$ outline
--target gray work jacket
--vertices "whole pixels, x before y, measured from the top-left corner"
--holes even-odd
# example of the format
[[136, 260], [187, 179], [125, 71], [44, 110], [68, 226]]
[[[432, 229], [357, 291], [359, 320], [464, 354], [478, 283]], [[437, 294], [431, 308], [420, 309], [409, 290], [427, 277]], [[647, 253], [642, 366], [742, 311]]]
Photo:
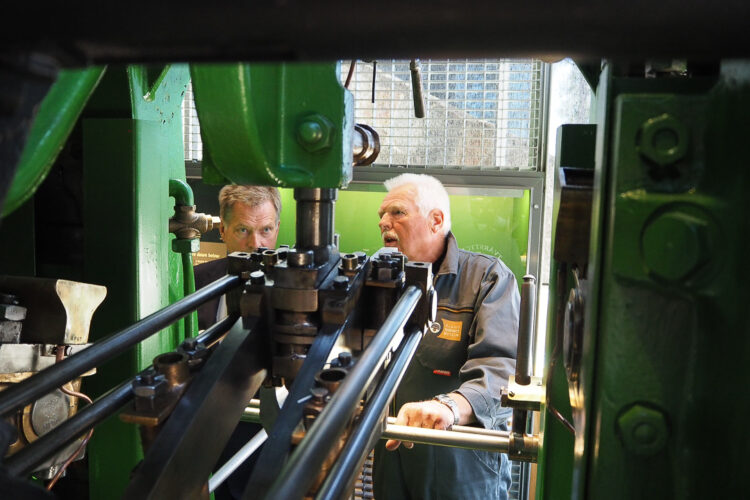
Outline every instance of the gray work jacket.
[[450, 232], [446, 239], [447, 250], [442, 264], [435, 277], [435, 286], [438, 296], [437, 325], [422, 340], [397, 393], [396, 408], [408, 402], [427, 400], [440, 393], [458, 392], [468, 400], [479, 423], [485, 428], [498, 428], [510, 413], [508, 409], [500, 409], [501, 388], [507, 385], [509, 375], [514, 374], [518, 332], [520, 298], [515, 276], [499, 259], [459, 249], [455, 238]]
[[[501, 391], [515, 369], [520, 300], [516, 279], [511, 271], [496, 258], [459, 249], [453, 235], [448, 233], [446, 254], [435, 278], [438, 301], [437, 327], [426, 334], [406, 372], [395, 397], [394, 414], [407, 402], [428, 400], [438, 394], [457, 391], [468, 400], [480, 425], [487, 428], [501, 429], [511, 412], [500, 406]], [[417, 444], [411, 450], [402, 446], [393, 452], [385, 451], [382, 440], [375, 449], [374, 485], [375, 497], [381, 500], [401, 499], [442, 500], [507, 499], [510, 482], [510, 467], [506, 454]]]

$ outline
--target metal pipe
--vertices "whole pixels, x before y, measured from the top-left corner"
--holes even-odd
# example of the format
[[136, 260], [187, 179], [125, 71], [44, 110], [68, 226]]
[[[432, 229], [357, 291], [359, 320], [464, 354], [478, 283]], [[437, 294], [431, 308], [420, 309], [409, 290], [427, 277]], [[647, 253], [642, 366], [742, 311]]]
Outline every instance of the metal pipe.
[[353, 478], [362, 465], [366, 456], [379, 438], [383, 417], [389, 402], [393, 396], [422, 338], [422, 331], [418, 328], [413, 328], [404, 338], [377, 387], [368, 401], [356, 427], [348, 438], [347, 442], [325, 480], [316, 499], [321, 500], [335, 500], [344, 496], [344, 491], [350, 487]]
[[333, 245], [334, 225], [334, 204], [337, 197], [336, 189], [320, 188], [295, 188], [294, 193], [296, 203], [296, 248], [304, 250], [311, 249]]
[[87, 371], [98, 366], [107, 360], [123, 352], [194, 310], [201, 304], [242, 284], [243, 280], [238, 276], [225, 276], [189, 296], [150, 315], [133, 325], [113, 334], [88, 348], [79, 352], [25, 380], [8, 388], [0, 394], [0, 416], [4, 416], [15, 410], [20, 408]]
[[190, 206], [195, 205], [193, 191], [189, 184], [185, 181], [181, 179], [169, 179], [168, 187], [170, 196], [175, 198], [175, 204], [180, 205], [186, 205]]
[[382, 364], [395, 337], [403, 328], [416, 306], [423, 292], [414, 286], [409, 286], [404, 292], [365, 351], [309, 430], [305, 438], [295, 450], [269, 489], [267, 498], [284, 500], [291, 498], [301, 498], [307, 491], [318, 472], [320, 465], [325, 459], [352, 417], [359, 404], [366, 389]]
[[118, 411], [133, 398], [131, 385], [132, 381], [128, 380], [103, 395], [92, 404], [87, 406], [49, 432], [41, 436], [35, 441], [8, 458], [3, 465], [10, 475], [20, 476], [31, 473], [46, 459], [53, 453], [73, 441], [87, 431]]
[[[187, 296], [195, 292], [195, 281], [193, 267], [192, 253], [186, 252], [181, 254], [182, 267], [183, 273], [183, 295]], [[184, 335], [186, 338], [191, 337], [197, 332], [196, 328], [197, 322], [197, 312], [194, 311], [187, 314], [184, 319], [185, 330]]]
[[213, 492], [264, 443], [269, 436], [264, 429], [262, 429], [257, 433], [210, 478], [208, 482], [208, 486], [209, 492]]

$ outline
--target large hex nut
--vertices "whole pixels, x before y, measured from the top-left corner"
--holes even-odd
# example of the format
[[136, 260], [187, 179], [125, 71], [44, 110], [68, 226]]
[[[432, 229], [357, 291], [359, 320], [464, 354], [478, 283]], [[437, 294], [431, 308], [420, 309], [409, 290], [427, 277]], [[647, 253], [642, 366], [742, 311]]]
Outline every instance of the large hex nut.
[[650, 272], [663, 279], [674, 281], [685, 279], [707, 261], [709, 246], [708, 225], [706, 221], [692, 215], [676, 211], [661, 214], [648, 223], [642, 234], [641, 245], [643, 261], [646, 267]]
[[669, 433], [667, 422], [663, 413], [655, 408], [636, 403], [623, 411], [618, 418], [617, 423], [618, 434], [625, 448], [631, 453], [642, 456], [654, 455], [663, 449], [667, 441]]
[[648, 119], [643, 123], [637, 148], [641, 155], [660, 166], [664, 166], [675, 163], [684, 157], [687, 151], [689, 140], [688, 128], [680, 120], [669, 114], [665, 113], [659, 116]]
[[334, 131], [332, 122], [322, 115], [317, 113], [313, 113], [302, 118], [299, 122], [296, 129], [296, 135], [298, 143], [306, 150], [310, 152], [316, 152], [330, 147], [332, 143], [332, 139]]

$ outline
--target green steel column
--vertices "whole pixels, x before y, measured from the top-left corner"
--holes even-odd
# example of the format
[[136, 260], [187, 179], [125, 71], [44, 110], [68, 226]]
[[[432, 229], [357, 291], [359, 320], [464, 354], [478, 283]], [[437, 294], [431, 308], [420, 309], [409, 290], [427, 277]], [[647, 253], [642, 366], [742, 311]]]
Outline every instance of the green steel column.
[[[155, 69], [143, 67], [111, 68], [84, 114], [85, 250], [85, 280], [108, 286], [108, 298], [94, 317], [91, 334], [93, 341], [126, 326], [182, 297], [183, 293], [181, 256], [171, 251], [168, 219], [173, 213], [174, 200], [169, 197], [169, 179], [184, 179], [184, 160], [180, 106], [189, 77], [187, 66], [173, 65]], [[129, 473], [142, 456], [136, 425], [122, 424], [115, 416], [96, 429], [90, 448], [90, 486], [92, 499], [119, 498], [129, 480]], [[136, 349], [101, 367], [92, 381], [98, 393], [126, 379], [150, 363], [157, 354], [174, 348], [183, 335], [182, 324], [178, 324], [141, 343]]]
[[750, 356], [750, 337], [746, 310], [750, 295], [747, 285], [750, 269], [745, 260], [750, 248], [746, 198], [750, 185], [745, 148], [750, 110], [750, 64], [742, 62], [722, 62], [720, 74], [710, 78], [664, 77], [651, 79], [618, 77], [609, 69], [603, 73], [597, 94], [599, 114], [594, 208], [589, 272], [592, 279], [587, 308], [582, 376], [585, 410], [579, 417], [584, 423], [577, 438], [573, 498], [667, 499], [741, 498], [746, 496], [745, 455], [750, 446], [749, 434], [743, 431], [750, 402], [743, 394], [747, 379], [745, 365]]

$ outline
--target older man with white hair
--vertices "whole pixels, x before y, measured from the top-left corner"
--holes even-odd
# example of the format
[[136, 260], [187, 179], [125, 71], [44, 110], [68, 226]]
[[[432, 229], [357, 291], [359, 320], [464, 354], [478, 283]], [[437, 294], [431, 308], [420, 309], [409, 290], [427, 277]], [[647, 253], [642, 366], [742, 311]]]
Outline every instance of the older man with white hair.
[[[453, 425], [477, 425], [489, 429], [505, 429], [510, 410], [500, 407], [501, 389], [515, 369], [520, 298], [514, 274], [497, 258], [461, 250], [451, 232], [450, 202], [446, 190], [438, 180], [428, 175], [404, 174], [384, 182], [388, 192], [379, 209], [380, 229], [385, 246], [398, 248], [409, 260], [432, 263], [438, 297], [437, 321], [424, 338], [406, 372], [395, 397], [397, 424], [446, 430]], [[375, 449], [375, 496], [378, 500], [444, 498], [448, 499], [507, 498], [510, 484], [510, 470], [507, 455], [497, 453], [405, 443], [390, 440]]]

